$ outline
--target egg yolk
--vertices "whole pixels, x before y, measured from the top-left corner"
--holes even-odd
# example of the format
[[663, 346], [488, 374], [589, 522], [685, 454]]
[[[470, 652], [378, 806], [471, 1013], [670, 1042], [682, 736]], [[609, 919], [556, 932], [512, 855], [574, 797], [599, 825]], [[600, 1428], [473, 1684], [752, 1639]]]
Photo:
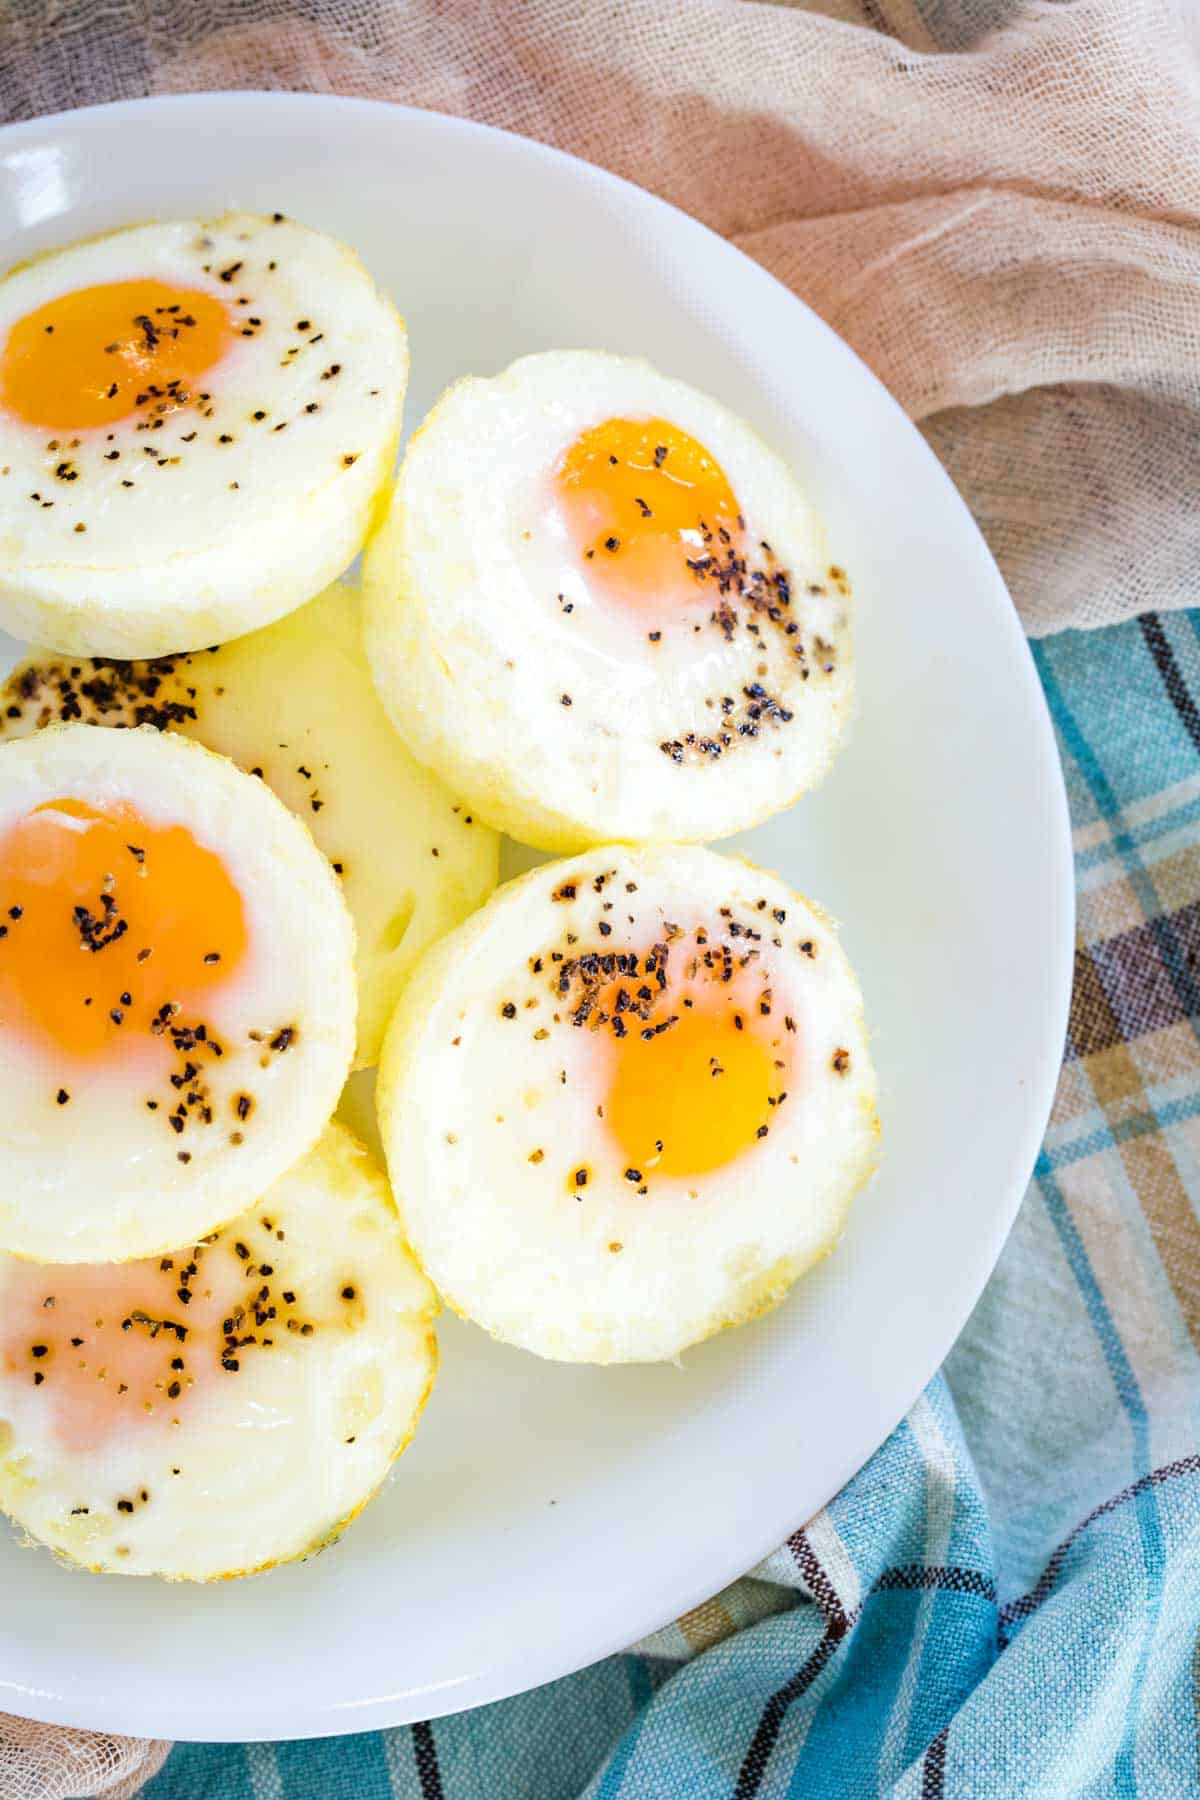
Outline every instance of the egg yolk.
[[782, 1082], [777, 1050], [755, 1026], [753, 1015], [698, 995], [691, 1007], [680, 1007], [675, 1024], [647, 1040], [638, 1028], [613, 1045], [612, 1064], [604, 1106], [604, 1117], [631, 1171], [677, 1177], [699, 1175], [722, 1167], [753, 1145], [767, 1128]]
[[59, 431], [84, 430], [118, 423], [138, 411], [160, 416], [190, 402], [197, 384], [233, 344], [234, 332], [228, 311], [219, 299], [201, 290], [174, 287], [154, 278], [108, 283], [70, 291], [25, 315], [12, 326], [0, 357], [0, 406], [30, 426]]
[[43, 803], [19, 819], [0, 836], [0, 1028], [21, 1031], [40, 1046], [83, 1059], [127, 1054], [160, 1038], [175, 1008], [195, 1009], [235, 973], [247, 947], [247, 929], [241, 896], [219, 856], [201, 845], [184, 826], [151, 824], [126, 802], [99, 809], [69, 797]]
[[571, 538], [589, 577], [621, 600], [641, 607], [664, 598], [697, 597], [708, 604], [711, 600], [688, 563], [729, 552], [744, 527], [735, 497], [721, 466], [693, 436], [663, 419], [613, 418], [582, 433], [568, 449], [555, 470], [556, 498]]
[[[0, 1378], [36, 1386], [52, 1414], [56, 1437], [72, 1453], [88, 1455], [116, 1436], [179, 1417], [197, 1384], [230, 1377], [220, 1366], [225, 1347], [224, 1321], [233, 1325], [239, 1299], [248, 1286], [231, 1257], [217, 1262], [206, 1252], [189, 1252], [111, 1267], [23, 1265], [6, 1276], [5, 1311], [0, 1334]], [[233, 1331], [241, 1335], [242, 1317]]]

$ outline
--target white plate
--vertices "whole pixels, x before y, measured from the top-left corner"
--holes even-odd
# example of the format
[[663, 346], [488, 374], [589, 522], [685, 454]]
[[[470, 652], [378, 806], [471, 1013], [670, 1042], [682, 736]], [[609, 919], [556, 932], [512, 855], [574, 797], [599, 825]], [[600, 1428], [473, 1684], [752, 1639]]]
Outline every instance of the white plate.
[[133, 103], [50, 118], [0, 132], [0, 241], [11, 259], [127, 222], [235, 207], [284, 211], [350, 241], [396, 298], [412, 332], [411, 423], [450, 380], [540, 348], [583, 346], [642, 353], [748, 415], [812, 484], [858, 594], [860, 697], [854, 738], [821, 791], [745, 840], [752, 853], [832, 908], [863, 981], [882, 1083], [883, 1163], [837, 1252], [772, 1317], [687, 1353], [682, 1367], [586, 1369], [542, 1363], [451, 1319], [442, 1330], [443, 1372], [424, 1424], [389, 1489], [333, 1552], [259, 1580], [201, 1590], [69, 1573], [0, 1530], [0, 1710], [123, 1732], [225, 1740], [317, 1735], [386, 1726], [478, 1704], [543, 1682], [625, 1646], [733, 1579], [827, 1501], [885, 1438], [951, 1347], [999, 1253], [1037, 1154], [1063, 1041], [1071, 962], [1073, 900], [1065, 798], [1053, 738], [1030, 657], [997, 570], [951, 482], [885, 391], [828, 328], [767, 274], [691, 220], [635, 188], [541, 146], [436, 115], [327, 97], [220, 95]]

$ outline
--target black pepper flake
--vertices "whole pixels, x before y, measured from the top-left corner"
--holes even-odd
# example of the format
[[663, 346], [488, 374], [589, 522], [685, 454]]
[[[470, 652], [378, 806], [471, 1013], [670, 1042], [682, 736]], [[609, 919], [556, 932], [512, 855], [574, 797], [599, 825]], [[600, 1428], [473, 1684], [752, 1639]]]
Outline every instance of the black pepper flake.
[[517, 1009], [515, 1005], [512, 1001], [506, 1001], [501, 1008], [501, 1015], [506, 1019], [510, 1020], [516, 1017], [517, 1013]]
[[576, 1188], [581, 1188], [587, 1185], [589, 1177], [587, 1168], [580, 1167], [574, 1171], [573, 1180]]
[[57, 1105], [62, 1106], [68, 1103], [70, 1098], [69, 1092], [64, 1088], [60, 1087], [56, 1095]]

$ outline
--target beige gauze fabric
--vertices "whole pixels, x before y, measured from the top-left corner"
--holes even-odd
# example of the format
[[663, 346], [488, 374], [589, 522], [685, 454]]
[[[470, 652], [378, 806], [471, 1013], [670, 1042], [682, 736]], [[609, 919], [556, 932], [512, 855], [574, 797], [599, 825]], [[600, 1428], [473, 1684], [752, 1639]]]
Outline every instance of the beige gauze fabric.
[[74, 1800], [78, 1797], [104, 1796], [104, 1800], [129, 1800], [163, 1764], [171, 1746], [166, 1743], [101, 1735], [43, 1726], [0, 1715], [0, 1800]]
[[[99, 101], [210, 88], [293, 88], [399, 101], [472, 117], [554, 144], [632, 179], [702, 219], [771, 269], [848, 339], [921, 426], [976, 513], [1032, 634], [1200, 602], [1200, 13], [1196, 0], [925, 0], [823, 0], [819, 8], [724, 0], [208, 0], [201, 7], [161, 0], [12, 0], [0, 13], [0, 115], [5, 121]], [[16, 1800], [128, 1795], [159, 1766], [166, 1747], [0, 1721], [0, 1797]]]

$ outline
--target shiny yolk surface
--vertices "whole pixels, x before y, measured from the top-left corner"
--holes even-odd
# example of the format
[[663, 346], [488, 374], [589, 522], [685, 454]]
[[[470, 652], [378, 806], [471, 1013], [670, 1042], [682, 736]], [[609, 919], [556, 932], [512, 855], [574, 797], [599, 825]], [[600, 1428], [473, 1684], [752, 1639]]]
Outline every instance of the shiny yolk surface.
[[201, 290], [174, 287], [153, 278], [101, 284], [68, 292], [24, 316], [12, 327], [0, 355], [0, 406], [29, 425], [56, 431], [84, 430], [113, 424], [139, 412], [159, 415], [189, 403], [198, 384], [231, 346], [235, 335], [228, 311], [219, 299]]
[[152, 824], [123, 802], [102, 810], [68, 797], [41, 804], [0, 835], [0, 1029], [26, 1033], [38, 1046], [82, 1059], [121, 1055], [159, 1040], [163, 1007], [195, 1007], [234, 975], [247, 948], [247, 929], [241, 896], [220, 858], [179, 825]]
[[[754, 1026], [753, 1018], [705, 998], [679, 1013], [677, 1025], [646, 1041], [636, 1031], [615, 1045], [604, 1115], [629, 1167], [642, 1172], [673, 1176], [699, 1175], [720, 1168], [754, 1145], [761, 1127], [768, 1126], [782, 1083], [775, 1049]], [[744, 1019], [740, 1030], [734, 1022], [735, 1016]]]
[[627, 603], [642, 606], [658, 601], [693, 598], [699, 585], [687, 562], [729, 550], [743, 528], [736, 499], [721, 466], [695, 438], [666, 420], [614, 418], [583, 433], [568, 449], [555, 471], [556, 499], [587, 576]]

